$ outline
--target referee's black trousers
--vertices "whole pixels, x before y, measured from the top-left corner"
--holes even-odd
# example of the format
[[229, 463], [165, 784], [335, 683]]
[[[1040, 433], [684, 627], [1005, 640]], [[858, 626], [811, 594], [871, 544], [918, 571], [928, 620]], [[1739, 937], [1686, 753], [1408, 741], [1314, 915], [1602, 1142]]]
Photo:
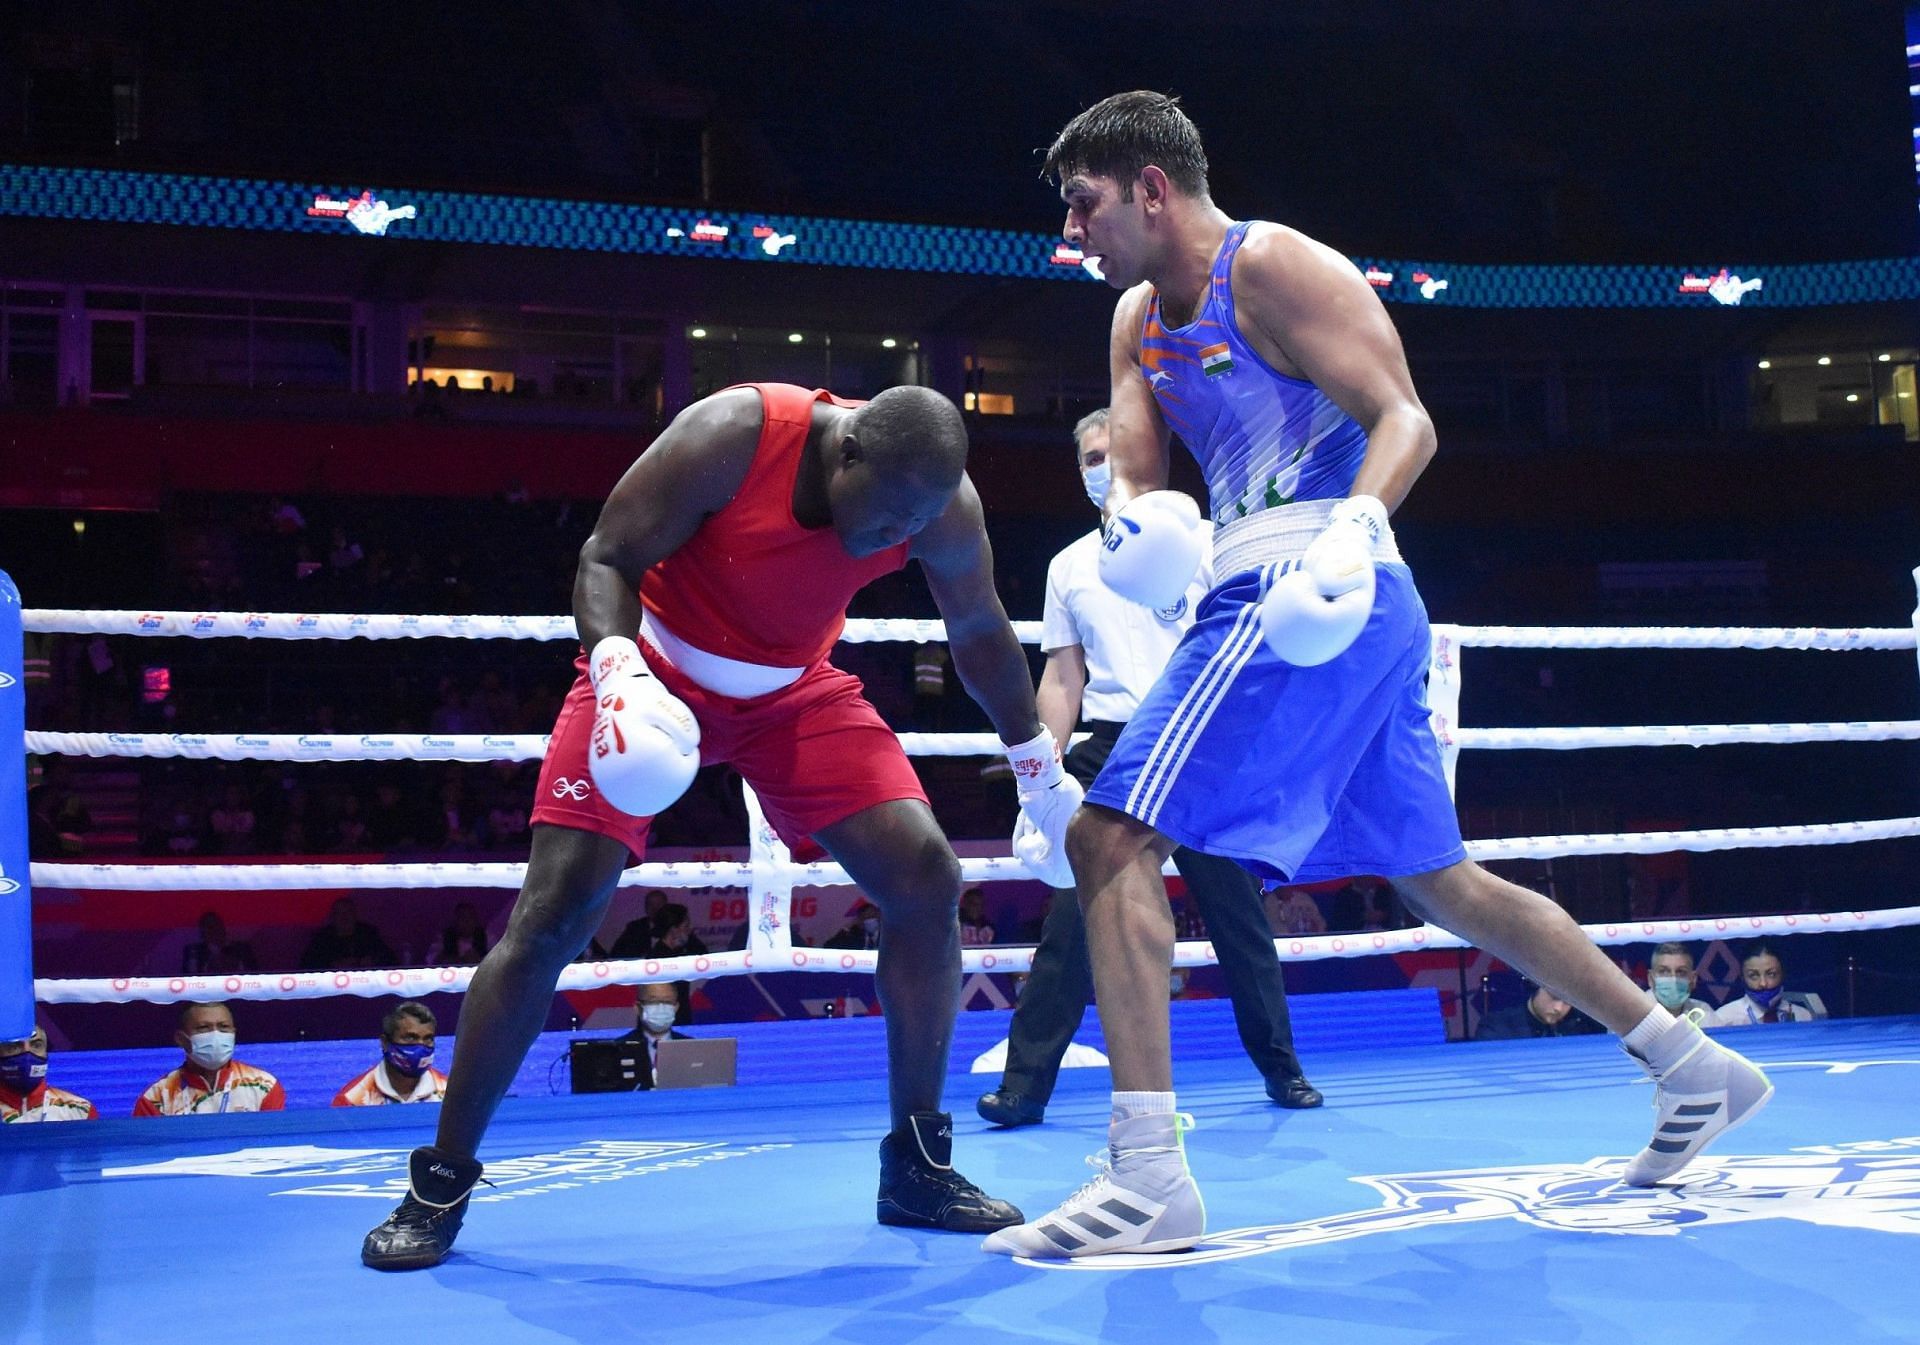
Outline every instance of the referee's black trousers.
[[[1181, 847], [1171, 857], [1198, 909], [1226, 979], [1238, 1031], [1246, 1052], [1264, 1079], [1277, 1084], [1302, 1074], [1294, 1048], [1283, 977], [1256, 880], [1235, 862]], [[1074, 890], [1054, 890], [1029, 978], [1013, 1014], [1001, 1088], [1045, 1105], [1053, 1091], [1062, 1059], [1093, 992], [1084, 921]], [[1123, 724], [1089, 721], [1090, 737], [1070, 749], [1063, 760], [1067, 771], [1087, 786], [1107, 760]]]

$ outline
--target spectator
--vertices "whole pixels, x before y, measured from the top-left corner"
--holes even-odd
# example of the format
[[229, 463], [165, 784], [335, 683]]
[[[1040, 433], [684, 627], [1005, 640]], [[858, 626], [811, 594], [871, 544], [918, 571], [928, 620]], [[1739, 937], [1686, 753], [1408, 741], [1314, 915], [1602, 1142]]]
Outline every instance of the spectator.
[[179, 858], [200, 854], [204, 844], [204, 829], [199, 822], [194, 803], [188, 799], [180, 799], [174, 804], [169, 822], [165, 829], [163, 846], [166, 853]]
[[665, 902], [655, 913], [652, 920], [653, 942], [648, 955], [660, 958], [704, 955], [709, 951], [705, 944], [694, 932], [689, 910], [685, 905], [675, 902]]
[[229, 1006], [225, 1002], [183, 1003], [179, 1012], [174, 1039], [186, 1055], [182, 1065], [147, 1088], [136, 1103], [132, 1114], [137, 1117], [284, 1110], [285, 1092], [273, 1074], [233, 1059], [237, 1033]]
[[1545, 986], [1536, 986], [1524, 1002], [1483, 1016], [1474, 1036], [1475, 1040], [1503, 1040], [1590, 1034], [1601, 1030], [1600, 1026], [1573, 1009], [1572, 1005], [1555, 991]]
[[650, 955], [654, 943], [653, 923], [658, 914], [668, 903], [667, 892], [655, 888], [645, 894], [643, 914], [625, 925], [613, 945], [611, 956], [615, 958], [642, 958]]
[[384, 1016], [381, 1028], [381, 1058], [373, 1067], [340, 1090], [331, 1103], [336, 1107], [381, 1105], [442, 1101], [446, 1086], [446, 1075], [431, 1068], [435, 1048], [437, 1021], [430, 1008], [414, 1000], [397, 1005]]
[[1683, 944], [1668, 942], [1657, 945], [1651, 956], [1648, 969], [1648, 987], [1660, 1003], [1677, 1016], [1698, 1010], [1705, 1015], [1711, 1015], [1714, 1011], [1712, 1006], [1694, 996], [1698, 975], [1693, 956]]
[[443, 932], [438, 961], [441, 966], [477, 965], [489, 949], [488, 935], [473, 903], [462, 901], [455, 906], [451, 922]]
[[328, 558], [328, 564], [336, 580], [346, 580], [365, 558], [362, 548], [348, 538], [344, 528], [337, 526], [332, 529], [332, 540]]
[[375, 926], [359, 919], [355, 902], [343, 896], [332, 905], [329, 923], [316, 930], [300, 963], [304, 970], [358, 969], [395, 965], [395, 955]]
[[391, 780], [376, 784], [374, 804], [368, 815], [368, 839], [373, 848], [382, 851], [402, 850], [418, 846], [419, 827], [415, 813], [405, 804], [400, 786]]
[[880, 914], [878, 909], [863, 897], [857, 901], [848, 913], [847, 925], [824, 941], [823, 947], [853, 950], [877, 949], [880, 926]]
[[976, 886], [964, 891], [959, 900], [959, 916], [962, 947], [980, 947], [992, 945], [995, 941], [995, 929], [986, 914], [983, 890]]
[[255, 853], [257, 820], [254, 809], [246, 802], [243, 787], [230, 783], [224, 787], [222, 801], [208, 816], [215, 854], [240, 855]]
[[37, 1026], [27, 1039], [0, 1043], [0, 1123], [22, 1123], [91, 1120], [99, 1119], [97, 1110], [87, 1099], [47, 1084], [49, 1049], [45, 1032]]
[[1742, 975], [1747, 993], [1720, 1006], [1707, 1020], [1707, 1026], [1741, 1026], [1769, 1023], [1811, 1021], [1828, 1017], [1828, 1012], [1818, 995], [1786, 991], [1784, 984], [1784, 966], [1776, 951], [1765, 943], [1750, 946], [1742, 958]]
[[333, 823], [333, 840], [330, 848], [337, 852], [361, 852], [371, 847], [371, 828], [362, 811], [358, 795], [349, 792], [338, 800], [338, 814]]
[[1276, 895], [1278, 899], [1273, 905], [1270, 923], [1277, 934], [1317, 936], [1327, 931], [1327, 921], [1318, 904], [1304, 888], [1288, 887], [1280, 889]]
[[636, 993], [636, 1024], [634, 1030], [625, 1040], [644, 1043], [647, 1047], [650, 1072], [661, 1040], [685, 1039], [686, 1035], [674, 1029], [674, 1024], [681, 1020], [683, 996], [686, 992], [686, 982], [640, 984]]
[[203, 912], [198, 923], [199, 941], [184, 946], [182, 958], [182, 975], [203, 975], [257, 972], [259, 963], [249, 942], [230, 940], [222, 917], [214, 911]]

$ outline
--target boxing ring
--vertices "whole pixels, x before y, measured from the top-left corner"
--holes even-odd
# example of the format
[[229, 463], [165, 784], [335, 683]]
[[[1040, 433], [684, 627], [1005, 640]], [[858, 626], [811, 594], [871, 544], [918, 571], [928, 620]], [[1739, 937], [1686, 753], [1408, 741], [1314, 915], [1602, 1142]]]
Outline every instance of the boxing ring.
[[[1309, 1060], [1328, 1107], [1288, 1114], [1267, 1105], [1232, 1054], [1175, 1054], [1181, 1104], [1199, 1120], [1187, 1146], [1210, 1205], [1210, 1237], [1189, 1255], [1029, 1265], [981, 1255], [973, 1238], [904, 1232], [871, 1223], [874, 1150], [885, 1126], [884, 1083], [869, 1077], [674, 1094], [508, 1099], [484, 1150], [489, 1178], [451, 1260], [434, 1271], [379, 1277], [356, 1265], [357, 1242], [403, 1189], [405, 1152], [428, 1135], [432, 1115], [409, 1107], [12, 1128], [0, 1141], [0, 1187], [26, 1236], [3, 1240], [0, 1280], [29, 1290], [10, 1323], [22, 1340], [90, 1338], [135, 1329], [151, 1339], [204, 1338], [211, 1324], [181, 1302], [185, 1274], [232, 1331], [284, 1330], [301, 1337], [373, 1327], [376, 1313], [504, 1340], [917, 1340], [1251, 1338], [1291, 1330], [1314, 1342], [1663, 1340], [1710, 1331], [1820, 1332], [1844, 1342], [1910, 1339], [1920, 1294], [1911, 1276], [1860, 1274], [1908, 1255], [1920, 1228], [1920, 1020], [1882, 1019], [1787, 1026], [1740, 1040], [1779, 1085], [1774, 1105], [1669, 1188], [1633, 1192], [1613, 1179], [1643, 1139], [1651, 1091], [1607, 1038], [1369, 1049]], [[1459, 752], [1920, 740], [1920, 720], [1484, 730], [1459, 722], [1465, 649], [1771, 649], [1808, 656], [1916, 649], [1916, 629], [1477, 627], [1436, 625], [1429, 696], [1451, 783]], [[795, 946], [790, 921], [794, 889], [847, 882], [836, 864], [797, 864], [761, 819], [750, 793], [747, 861], [633, 865], [622, 885], [747, 888], [752, 929], [743, 951], [571, 965], [560, 989], [775, 972], [872, 972], [876, 953]], [[159, 638], [573, 640], [570, 618], [25, 610], [25, 630]], [[304, 762], [533, 760], [544, 750], [541, 735], [90, 734], [34, 730], [19, 741], [32, 754]], [[990, 1135], [966, 1112], [980, 1079], [950, 1078], [958, 1165], [983, 1186], [1037, 1214], [1085, 1176], [1079, 1160], [1104, 1138], [1106, 1071], [1065, 1071], [1044, 1127]], [[522, 864], [32, 864], [33, 887], [101, 891], [518, 887]], [[30, 995], [43, 1003], [415, 996], [464, 990], [472, 968], [407, 967], [365, 971], [33, 980]], [[1866, 843], [1920, 835], [1920, 815], [1779, 826], [1477, 840], [1467, 847], [1481, 861]], [[1877, 910], [1623, 921], [1586, 927], [1601, 945], [1894, 929], [1920, 924], [1920, 905]], [[1283, 961], [1349, 958], [1462, 947], [1451, 934], [1426, 928], [1277, 939]], [[991, 734], [901, 734], [910, 755], [984, 756], [1000, 750]], [[937, 621], [850, 621], [851, 641], [939, 640]], [[1031, 947], [966, 949], [967, 971], [1024, 971]], [[964, 858], [967, 883], [1031, 878], [1014, 858]], [[1175, 1003], [1175, 1039], [1215, 1007]], [[1212, 963], [1206, 942], [1182, 942], [1179, 965]]]

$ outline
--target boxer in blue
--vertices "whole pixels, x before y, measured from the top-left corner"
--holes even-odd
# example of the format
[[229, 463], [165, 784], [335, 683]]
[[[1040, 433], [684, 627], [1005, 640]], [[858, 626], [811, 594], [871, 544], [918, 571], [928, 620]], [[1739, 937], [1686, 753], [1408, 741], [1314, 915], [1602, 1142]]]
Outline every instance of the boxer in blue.
[[1152, 605], [1194, 572], [1194, 529], [1208, 525], [1190, 500], [1165, 490], [1172, 433], [1196, 456], [1207, 481], [1216, 583], [1162, 675], [1125, 729], [1067, 833], [1115, 1088], [1108, 1151], [1099, 1175], [1045, 1217], [989, 1235], [986, 1250], [1041, 1258], [1179, 1250], [1204, 1238], [1205, 1214], [1181, 1141], [1189, 1121], [1174, 1110], [1166, 985], [1175, 934], [1160, 869], [1179, 844], [1294, 882], [1370, 873], [1388, 878], [1409, 908], [1508, 961], [1610, 1028], [1657, 1083], [1655, 1135], [1621, 1175], [1644, 1186], [1675, 1174], [1711, 1139], [1754, 1114], [1773, 1091], [1762, 1071], [1655, 1003], [1592, 944], [1553, 901], [1495, 877], [1466, 858], [1423, 695], [1430, 648], [1427, 615], [1387, 520], [1435, 453], [1435, 431], [1414, 390], [1397, 334], [1380, 300], [1348, 258], [1284, 225], [1231, 219], [1210, 200], [1200, 135], [1172, 98], [1140, 91], [1107, 98], [1067, 124], [1045, 163], [1068, 209], [1063, 234], [1120, 297], [1111, 332], [1110, 492], [1121, 508], [1107, 534], [1101, 574], [1123, 596]]

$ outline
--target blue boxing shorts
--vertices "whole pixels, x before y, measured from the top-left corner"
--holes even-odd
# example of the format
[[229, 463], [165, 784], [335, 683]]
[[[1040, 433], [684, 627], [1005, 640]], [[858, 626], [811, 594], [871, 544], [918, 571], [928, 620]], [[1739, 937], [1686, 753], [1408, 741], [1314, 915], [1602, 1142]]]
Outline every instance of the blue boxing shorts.
[[1350, 648], [1324, 665], [1302, 669], [1282, 662], [1262, 639], [1258, 606], [1276, 574], [1293, 561], [1236, 574], [1210, 592], [1167, 666], [1121, 734], [1085, 800], [1128, 814], [1184, 846], [1232, 859], [1272, 879], [1306, 882], [1363, 874], [1394, 878], [1444, 868], [1466, 857], [1424, 695], [1431, 645], [1427, 615], [1408, 568], [1398, 563], [1377, 565], [1376, 601], [1368, 623]]

